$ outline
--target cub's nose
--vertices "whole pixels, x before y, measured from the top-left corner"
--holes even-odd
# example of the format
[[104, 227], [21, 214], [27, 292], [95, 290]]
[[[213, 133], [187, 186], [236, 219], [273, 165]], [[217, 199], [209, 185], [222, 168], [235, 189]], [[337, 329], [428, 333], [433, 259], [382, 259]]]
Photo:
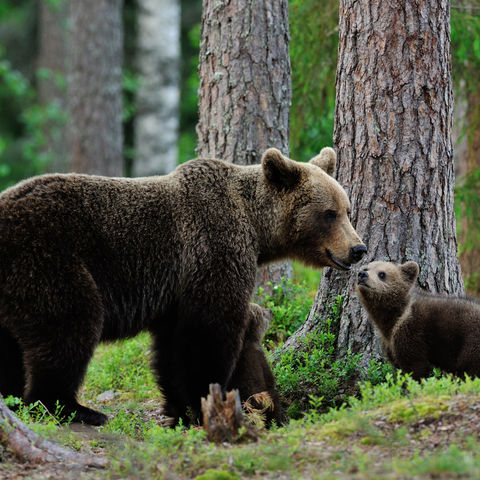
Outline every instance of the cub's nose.
[[367, 271], [363, 270], [358, 273], [358, 281], [361, 282], [365, 281], [369, 276]]
[[352, 263], [356, 263], [360, 261], [365, 254], [367, 253], [367, 249], [365, 245], [361, 244], [355, 246], [350, 249], [350, 258]]

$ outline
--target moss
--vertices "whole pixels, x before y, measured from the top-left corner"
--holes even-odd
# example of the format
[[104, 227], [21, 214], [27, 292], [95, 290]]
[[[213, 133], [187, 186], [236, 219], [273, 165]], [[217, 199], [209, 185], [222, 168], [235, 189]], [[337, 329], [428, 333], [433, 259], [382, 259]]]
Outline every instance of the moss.
[[392, 422], [409, 423], [417, 421], [421, 419], [431, 418], [436, 419], [440, 417], [442, 413], [448, 409], [448, 397], [443, 396], [436, 398], [430, 397], [413, 401], [409, 399], [405, 399], [394, 402], [389, 406], [388, 420]]

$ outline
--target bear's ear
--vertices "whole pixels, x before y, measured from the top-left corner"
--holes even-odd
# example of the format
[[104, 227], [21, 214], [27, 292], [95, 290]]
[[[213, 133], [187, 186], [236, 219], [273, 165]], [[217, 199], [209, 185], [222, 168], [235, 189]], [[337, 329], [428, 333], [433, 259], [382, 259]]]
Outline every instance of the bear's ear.
[[415, 282], [418, 276], [419, 272], [419, 267], [417, 263], [413, 261], [410, 261], [405, 263], [400, 266], [402, 272], [406, 279], [412, 284]]
[[287, 189], [294, 186], [300, 181], [301, 171], [298, 165], [292, 160], [286, 157], [278, 150], [274, 148], [271, 148], [266, 150], [262, 158], [262, 166], [264, 174], [268, 182], [281, 189]]
[[319, 154], [312, 158], [309, 162], [321, 168], [328, 174], [332, 176], [335, 170], [336, 164], [336, 154], [333, 148], [328, 147], [324, 147]]

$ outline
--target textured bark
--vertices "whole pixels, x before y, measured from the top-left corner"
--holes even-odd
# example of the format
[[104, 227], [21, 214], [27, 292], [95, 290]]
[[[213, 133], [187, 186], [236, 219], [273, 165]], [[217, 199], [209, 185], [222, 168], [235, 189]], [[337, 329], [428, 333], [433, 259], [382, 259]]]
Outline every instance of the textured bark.
[[137, 59], [137, 68], [141, 81], [136, 98], [137, 106], [134, 129], [135, 159], [133, 166], [134, 175], [138, 176], [160, 174], [167, 174], [177, 166], [178, 152], [177, 144], [179, 121], [180, 71], [180, 5], [178, 0], [139, 0], [137, 19], [138, 24]]
[[[452, 105], [449, 17], [449, 2], [445, 0], [420, 0], [413, 2], [354, 0], [341, 0], [340, 5], [339, 58], [336, 83], [337, 93], [334, 138], [339, 160], [337, 179], [346, 189], [352, 204], [352, 223], [369, 248], [365, 263], [374, 259], [401, 262], [414, 259], [420, 266], [419, 285], [429, 291], [463, 294], [463, 284], [458, 260], [453, 203], [454, 175], [451, 139]], [[345, 296], [339, 322], [338, 355], [343, 356], [347, 350], [364, 353], [364, 363], [378, 353], [379, 347], [370, 324], [354, 293], [355, 273], [347, 274], [326, 268], [312, 309], [304, 325], [289, 341], [287, 347], [299, 346], [299, 338], [315, 330], [319, 321], [330, 313], [328, 307], [338, 294]]]
[[[49, 2], [43, 1], [39, 2], [38, 37], [39, 49], [37, 61], [37, 67], [48, 72], [47, 78], [39, 77], [37, 84], [38, 101], [43, 105], [57, 104], [60, 111], [65, 111], [67, 107], [66, 89], [59, 78], [67, 79], [68, 33], [67, 23], [70, 4], [69, 0], [65, 0], [54, 8]], [[50, 123], [44, 127], [44, 133], [46, 137], [46, 144], [44, 150], [51, 162], [48, 166], [50, 171], [66, 171], [66, 164], [65, 125], [60, 122], [54, 124]]]
[[[289, 50], [288, 1], [284, 0], [203, 0], [203, 6], [199, 69], [200, 82], [199, 95], [199, 122], [197, 128], [199, 142], [197, 152], [200, 157], [216, 157], [236, 164], [247, 165], [259, 163], [263, 152], [270, 147], [276, 147], [288, 156], [289, 128], [289, 110], [291, 98], [291, 78]], [[281, 276], [291, 276], [291, 268], [288, 263], [259, 271], [259, 283], [265, 283], [269, 280], [278, 284]]]
[[18, 418], [13, 415], [0, 396], [0, 443], [7, 448], [21, 460], [36, 463], [56, 463], [60, 462], [66, 465], [77, 466], [104, 468], [108, 462], [102, 458], [80, 454], [62, 447], [52, 442], [43, 439], [34, 432], [28, 429]]
[[71, 0], [72, 45], [71, 66], [68, 88], [69, 94], [69, 150], [71, 170], [76, 172], [120, 176], [123, 168], [122, 145], [123, 141], [122, 122], [122, 52], [123, 45], [122, 24], [122, 0]]

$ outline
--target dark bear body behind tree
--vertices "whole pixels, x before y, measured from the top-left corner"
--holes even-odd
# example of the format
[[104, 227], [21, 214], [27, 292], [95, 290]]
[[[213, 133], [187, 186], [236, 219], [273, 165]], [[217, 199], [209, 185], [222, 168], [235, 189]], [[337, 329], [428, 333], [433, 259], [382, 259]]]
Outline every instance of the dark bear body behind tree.
[[95, 347], [99, 342], [131, 337], [145, 329], [152, 334], [154, 355], [153, 367], [166, 401], [166, 412], [175, 418], [184, 417], [188, 408], [198, 417], [201, 396], [207, 394], [209, 383], [219, 383], [226, 388], [238, 362], [249, 317], [249, 304], [254, 286], [257, 265], [290, 256], [318, 266], [331, 265], [337, 268], [348, 268], [349, 264], [360, 259], [365, 249], [346, 217], [349, 206], [344, 190], [318, 166], [330, 169], [336, 158], [331, 148], [306, 165], [284, 158], [276, 149], [265, 152], [261, 166], [242, 167], [215, 160], [194, 160], [183, 165], [167, 176], [138, 179], [109, 178], [83, 175], [49, 175], [33, 178], [5, 191], [0, 198], [0, 393], [22, 395], [27, 402], [40, 400], [51, 409], [57, 400], [65, 406], [64, 415], [76, 412], [75, 420], [93, 424], [104, 423], [106, 416], [77, 404], [76, 395]]
[[360, 299], [381, 334], [384, 348], [389, 359], [398, 368], [418, 379], [428, 376], [434, 367], [458, 375], [480, 376], [480, 304], [468, 299], [431, 294], [413, 288], [418, 275], [418, 266], [414, 261], [399, 265], [388, 262], [372, 262], [358, 274], [357, 291]]

